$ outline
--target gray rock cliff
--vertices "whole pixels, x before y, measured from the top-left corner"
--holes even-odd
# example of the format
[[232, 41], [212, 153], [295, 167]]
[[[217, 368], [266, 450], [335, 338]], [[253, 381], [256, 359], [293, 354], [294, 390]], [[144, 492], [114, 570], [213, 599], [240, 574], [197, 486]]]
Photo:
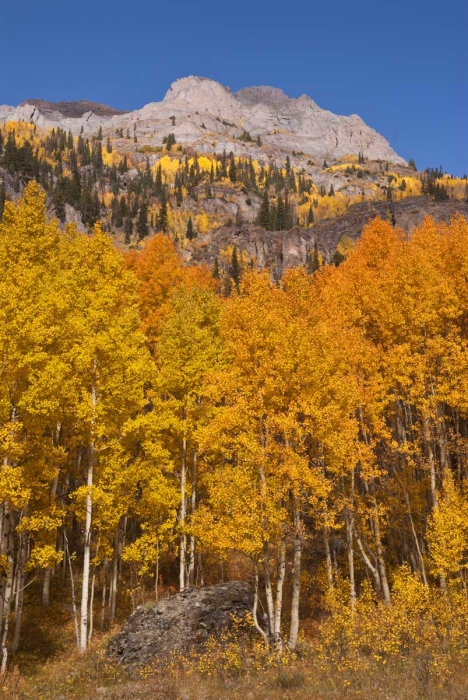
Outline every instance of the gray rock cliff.
[[[214, 80], [191, 76], [174, 81], [161, 102], [150, 103], [138, 110], [122, 113], [107, 106], [85, 101], [52, 103], [39, 100], [29, 100], [16, 107], [0, 106], [0, 123], [11, 120], [32, 122], [43, 128], [59, 127], [78, 135], [82, 129], [85, 134], [96, 132], [101, 126], [105, 134], [114, 135], [119, 128], [127, 129], [138, 137], [138, 143], [156, 146], [161, 145], [163, 137], [173, 131], [178, 143], [192, 146], [201, 152], [233, 152], [237, 155], [281, 159], [294, 151], [318, 162], [325, 158], [332, 160], [361, 152], [368, 160], [382, 160], [404, 165], [405, 161], [390, 146], [387, 140], [366, 124], [357, 115], [339, 116], [321, 108], [309, 97], [289, 98], [280, 89], [265, 86], [245, 88], [235, 93]], [[253, 139], [260, 137], [262, 146], [240, 139], [247, 132]]]

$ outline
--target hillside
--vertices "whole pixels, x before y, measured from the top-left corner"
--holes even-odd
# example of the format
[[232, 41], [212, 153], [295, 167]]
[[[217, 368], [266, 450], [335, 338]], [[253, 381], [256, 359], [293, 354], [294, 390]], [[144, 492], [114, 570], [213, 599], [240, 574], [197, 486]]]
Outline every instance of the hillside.
[[[239, 249], [241, 262], [255, 266], [271, 266], [276, 275], [289, 265], [306, 263], [315, 247], [324, 261], [331, 261], [339, 245], [337, 262], [346, 254], [369, 217], [378, 214], [409, 229], [427, 213], [434, 212], [440, 220], [447, 220], [455, 210], [466, 211], [468, 180], [447, 176], [440, 167], [420, 173], [392, 150], [387, 141], [355, 115], [343, 118], [320, 108], [307, 95], [291, 100], [281, 90], [269, 87], [250, 87], [235, 93], [210, 79], [191, 77], [175, 81], [161, 102], [152, 103], [134, 112], [119, 112], [106, 105], [85, 101], [51, 103], [39, 99], [27, 100], [17, 107], [0, 107], [0, 215], [5, 198], [16, 199], [30, 179], [36, 179], [48, 193], [49, 214], [86, 230], [100, 219], [121, 247], [141, 247], [147, 238], [160, 231], [170, 236], [187, 261], [206, 262], [219, 268], [221, 274], [229, 268], [234, 246]], [[420, 217], [402, 215], [418, 208]], [[421, 199], [401, 206], [405, 199]]]

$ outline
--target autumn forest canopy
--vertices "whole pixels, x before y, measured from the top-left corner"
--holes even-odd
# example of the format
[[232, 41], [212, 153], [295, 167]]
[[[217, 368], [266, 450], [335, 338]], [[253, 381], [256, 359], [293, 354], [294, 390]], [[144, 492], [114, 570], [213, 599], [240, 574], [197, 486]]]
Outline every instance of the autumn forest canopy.
[[431, 673], [445, 675], [450, 663], [464, 659], [468, 651], [468, 492], [468, 223], [461, 215], [442, 225], [429, 218], [410, 236], [379, 218], [370, 223], [342, 265], [289, 269], [278, 283], [266, 271], [238, 270], [228, 295], [209, 269], [184, 265], [169, 237], [159, 233], [140, 251], [120, 252], [97, 222], [91, 236], [46, 218], [46, 194], [32, 181], [16, 204], [6, 201], [0, 230], [0, 375], [0, 584], [2, 671], [22, 648], [22, 625], [37, 612], [37, 600], [47, 609], [66, 601], [69, 606], [69, 636], [84, 653], [94, 635], [107, 630], [142, 602], [178, 590], [239, 578], [252, 582], [255, 592], [253, 626], [265, 647], [278, 654], [294, 649], [312, 623], [318, 652], [331, 664], [381, 662], [417, 647], [426, 651]]

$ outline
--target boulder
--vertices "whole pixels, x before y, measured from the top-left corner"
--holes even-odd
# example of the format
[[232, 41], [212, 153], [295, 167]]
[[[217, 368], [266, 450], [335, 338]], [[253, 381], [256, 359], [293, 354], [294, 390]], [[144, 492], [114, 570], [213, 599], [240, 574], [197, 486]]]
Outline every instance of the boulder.
[[201, 648], [210, 637], [217, 636], [232, 625], [233, 617], [243, 617], [251, 610], [253, 594], [249, 583], [235, 581], [199, 589], [189, 589], [152, 605], [138, 607], [123, 626], [120, 632], [110, 640], [107, 650], [108, 656], [121, 664], [128, 666], [148, 665], [156, 659], [166, 657], [172, 652], [197, 646]]

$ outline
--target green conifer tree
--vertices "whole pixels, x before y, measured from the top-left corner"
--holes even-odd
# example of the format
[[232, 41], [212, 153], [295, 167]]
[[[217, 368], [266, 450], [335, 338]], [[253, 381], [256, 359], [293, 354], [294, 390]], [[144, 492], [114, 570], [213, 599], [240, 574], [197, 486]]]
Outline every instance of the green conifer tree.
[[141, 240], [147, 236], [149, 232], [148, 225], [148, 209], [147, 205], [144, 201], [140, 206], [136, 227], [137, 232], [139, 240]]
[[133, 231], [133, 223], [130, 214], [128, 214], [125, 220], [124, 233], [125, 231], [125, 243], [128, 245], [130, 242]]
[[229, 176], [230, 181], [234, 184], [237, 180], [237, 169], [235, 161], [234, 155], [231, 151], [230, 155]]
[[232, 254], [231, 263], [230, 277], [231, 277], [235, 285], [237, 291], [239, 292], [240, 288], [241, 270], [237, 253], [237, 248], [238, 247], [234, 246]]
[[3, 180], [0, 183], [0, 223], [2, 220], [5, 206], [6, 198], [6, 189]]
[[168, 217], [167, 202], [164, 196], [159, 212], [157, 226], [160, 231], [166, 233], [168, 228]]
[[266, 188], [263, 192], [261, 205], [258, 220], [259, 225], [265, 229], [265, 230], [269, 230], [270, 226], [270, 206], [268, 192]]
[[192, 219], [190, 216], [187, 224], [186, 235], [186, 236], [188, 240], [192, 240], [197, 237], [197, 233], [194, 228]]

